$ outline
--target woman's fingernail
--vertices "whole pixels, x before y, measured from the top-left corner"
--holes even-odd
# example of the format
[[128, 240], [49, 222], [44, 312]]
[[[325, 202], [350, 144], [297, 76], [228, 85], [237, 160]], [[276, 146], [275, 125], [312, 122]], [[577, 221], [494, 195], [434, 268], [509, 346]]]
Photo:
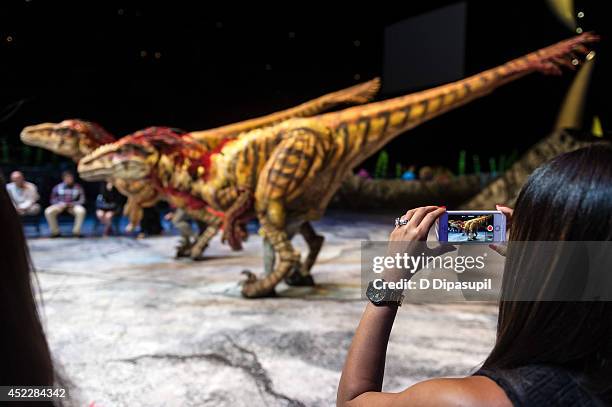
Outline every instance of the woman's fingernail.
[[446, 209], [446, 206], [439, 206], [437, 207], [442, 208]]

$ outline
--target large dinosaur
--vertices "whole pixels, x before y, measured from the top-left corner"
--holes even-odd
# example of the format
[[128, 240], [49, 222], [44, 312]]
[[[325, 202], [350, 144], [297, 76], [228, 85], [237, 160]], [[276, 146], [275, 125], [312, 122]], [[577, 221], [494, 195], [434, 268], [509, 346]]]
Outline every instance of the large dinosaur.
[[[225, 139], [232, 138], [244, 132], [257, 128], [272, 125], [292, 117], [304, 117], [322, 112], [343, 104], [360, 104], [370, 101], [376, 94], [380, 87], [380, 80], [376, 78], [373, 80], [330, 93], [288, 109], [260, 117], [208, 130], [192, 132], [191, 136], [207, 149], [213, 149]], [[75, 119], [71, 119], [56, 123], [46, 123], [25, 127], [21, 133], [21, 140], [26, 144], [47, 149], [59, 155], [66, 156], [77, 162], [84, 156], [101, 146], [116, 141], [111, 134], [96, 123]], [[116, 177], [113, 182], [119, 191], [129, 198], [124, 208], [124, 213], [129, 219], [128, 229], [138, 224], [142, 218], [142, 208], [152, 206], [161, 198], [160, 191], [155, 189], [150, 183], [132, 180], [128, 181]], [[188, 247], [183, 243], [178, 249], [178, 254], [183, 254]], [[189, 242], [188, 238], [183, 237], [183, 242]]]
[[[80, 161], [79, 172], [86, 179], [97, 179], [111, 176], [127, 179], [150, 179], [160, 187], [198, 198], [199, 211], [223, 214], [207, 226], [210, 237], [223, 225], [223, 236], [233, 245], [240, 245], [240, 238], [234, 233], [236, 224], [254, 212], [260, 223], [262, 233], [271, 243], [277, 258], [275, 269], [261, 280], [250, 274], [242, 287], [242, 294], [247, 297], [259, 297], [273, 294], [276, 284], [292, 271], [306, 281], [311, 280], [310, 272], [322, 243], [322, 236], [317, 236], [309, 222], [321, 217], [329, 201], [347, 174], [356, 166], [398, 135], [428, 120], [489, 93], [499, 86], [532, 72], [561, 73], [560, 65], [574, 66], [568, 59], [587, 51], [585, 44], [597, 39], [591, 34], [583, 34], [459, 81], [417, 93], [304, 119], [291, 119], [274, 126], [248, 132], [232, 140], [226, 140], [213, 151], [204, 151], [191, 137], [182, 137], [167, 129], [152, 129], [126, 137], [115, 143], [101, 147]], [[311, 250], [303, 263], [290, 241], [290, 230], [301, 230]]]
[[543, 163], [563, 153], [572, 151], [592, 143], [597, 140], [587, 140], [576, 137], [568, 130], [563, 129], [555, 131], [550, 135], [540, 141], [532, 147], [502, 175], [493, 181], [472, 198], [463, 204], [461, 208], [472, 210], [488, 209], [492, 208], [497, 204], [513, 206], [520, 190], [531, 173]]

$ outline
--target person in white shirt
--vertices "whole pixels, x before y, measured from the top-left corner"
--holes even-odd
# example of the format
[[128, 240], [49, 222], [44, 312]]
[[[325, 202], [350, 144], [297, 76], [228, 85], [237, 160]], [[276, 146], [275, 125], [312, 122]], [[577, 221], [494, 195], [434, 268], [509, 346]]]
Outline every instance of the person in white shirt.
[[5, 186], [17, 211], [21, 216], [28, 215], [37, 215], [40, 211], [40, 205], [38, 204], [39, 196], [37, 188], [34, 184], [26, 181], [23, 174], [19, 171], [12, 172], [10, 177], [12, 182], [11, 182]]

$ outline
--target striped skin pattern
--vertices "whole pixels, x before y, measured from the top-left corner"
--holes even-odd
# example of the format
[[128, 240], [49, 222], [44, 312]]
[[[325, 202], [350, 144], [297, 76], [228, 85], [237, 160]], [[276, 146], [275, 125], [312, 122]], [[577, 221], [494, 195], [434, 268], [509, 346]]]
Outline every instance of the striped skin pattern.
[[538, 167], [547, 161], [561, 154], [572, 151], [592, 143], [589, 141], [577, 140], [565, 130], [561, 130], [553, 133], [536, 144], [531, 148], [501, 176], [489, 184], [478, 194], [462, 205], [463, 208], [476, 210], [486, 208], [493, 208], [498, 204], [513, 207], [520, 190], [527, 180], [530, 174]]
[[187, 185], [181, 180], [191, 175], [190, 191], [207, 205], [207, 209], [223, 213], [223, 236], [233, 245], [239, 245], [239, 237], [233, 234], [239, 221], [254, 212], [261, 224], [261, 234], [272, 244], [276, 259], [275, 269], [260, 280], [250, 273], [242, 288], [242, 294], [247, 297], [271, 296], [277, 283], [287, 277], [295, 281], [311, 281], [310, 270], [319, 248], [312, 248], [306, 262], [300, 264], [300, 254], [291, 245], [289, 228], [311, 228], [310, 221], [320, 218], [330, 200], [342, 181], [352, 169], [398, 135], [424, 122], [491, 92], [498, 87], [532, 72], [558, 73], [560, 64], [574, 66], [566, 59], [576, 53], [587, 53], [585, 44], [598, 39], [590, 34], [583, 34], [462, 80], [418, 93], [308, 118], [291, 119], [274, 126], [254, 130], [227, 141], [215, 152], [210, 154], [194, 177], [188, 170], [178, 171], [173, 159], [163, 152], [169, 146], [182, 144], [187, 147], [183, 152], [187, 152], [190, 141], [184, 137], [140, 146], [140, 152], [128, 156], [124, 152], [127, 146], [139, 144], [145, 139], [122, 139], [113, 151], [90, 155], [82, 173], [92, 171], [96, 163], [101, 167], [113, 166], [126, 177], [130, 176], [126, 168], [133, 167], [133, 173], [154, 173], [156, 177], [172, 185]]

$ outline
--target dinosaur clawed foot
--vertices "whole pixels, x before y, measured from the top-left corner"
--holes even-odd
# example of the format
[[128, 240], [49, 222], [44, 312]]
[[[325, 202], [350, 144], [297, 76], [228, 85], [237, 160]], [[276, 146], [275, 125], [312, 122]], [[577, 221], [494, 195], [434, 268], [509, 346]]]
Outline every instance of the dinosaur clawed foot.
[[191, 253], [192, 244], [191, 243], [188, 239], [182, 239], [180, 243], [176, 248], [175, 258], [179, 258], [186, 257], [190, 257]]
[[244, 297], [249, 298], [254, 298], [275, 297], [276, 293], [273, 286], [269, 289], [262, 289], [258, 283], [259, 281], [255, 275], [255, 274], [248, 270], [244, 270], [240, 273], [246, 275], [246, 279], [241, 284], [242, 286], [241, 293]]
[[181, 258], [190, 257], [191, 253], [190, 247], [183, 248], [181, 247], [177, 247], [175, 255], [175, 258]]
[[252, 272], [248, 270], [244, 270], [240, 273], [246, 276], [246, 280], [242, 282], [245, 284], [254, 283], [257, 279], [256, 275]]

